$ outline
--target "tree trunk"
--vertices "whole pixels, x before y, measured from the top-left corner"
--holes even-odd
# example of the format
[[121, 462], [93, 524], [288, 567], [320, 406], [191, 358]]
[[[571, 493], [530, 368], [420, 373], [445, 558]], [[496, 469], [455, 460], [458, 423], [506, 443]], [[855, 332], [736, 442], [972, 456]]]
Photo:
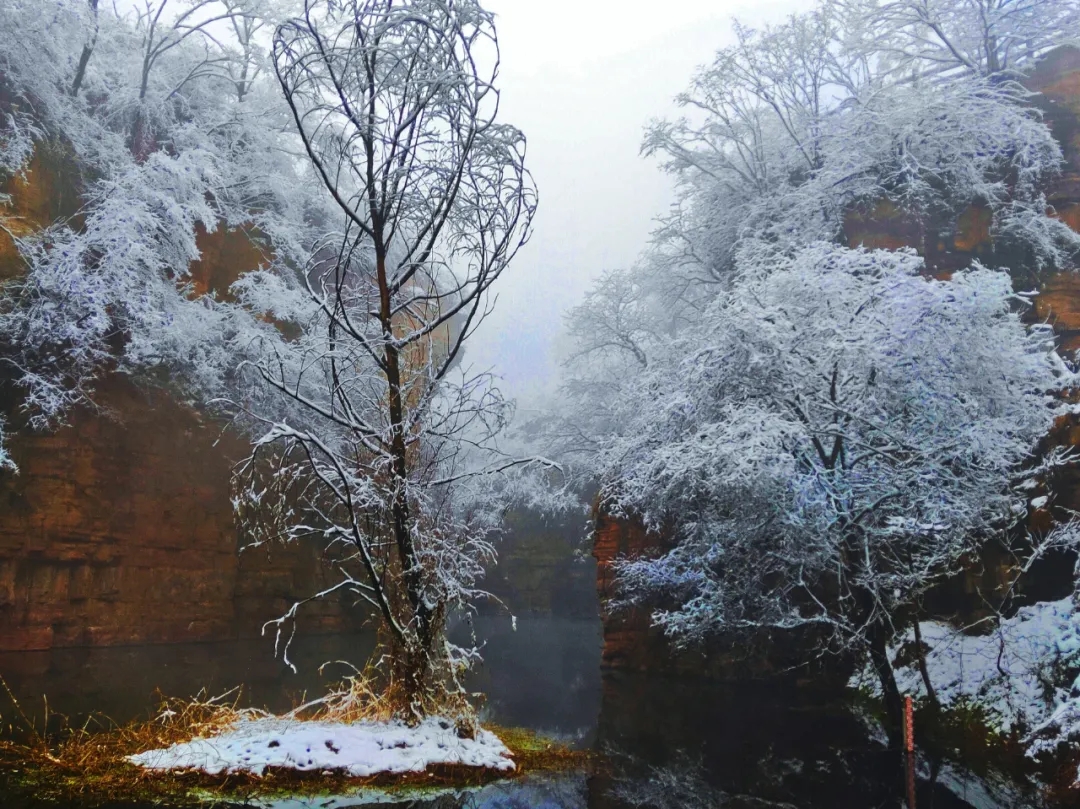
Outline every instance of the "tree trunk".
[[91, 38], [84, 46], [82, 50], [70, 91], [72, 97], [77, 96], [83, 82], [88, 64], [94, 50], [99, 33], [98, 22], [98, 10], [99, 0], [88, 0], [94, 19], [94, 29]]
[[926, 663], [925, 647], [922, 640], [921, 632], [917, 614], [913, 619], [914, 637], [917, 653], [918, 665], [923, 682], [927, 692], [929, 703], [936, 712], [939, 707], [939, 703], [931, 681]]
[[426, 645], [410, 632], [410, 637], [403, 643], [395, 641], [390, 646], [389, 664], [395, 681], [400, 687], [398, 708], [401, 712], [401, 717], [409, 724], [420, 721], [432, 710], [438, 711], [444, 707], [445, 692], [441, 690], [444, 684], [441, 675], [441, 661], [432, 645]]
[[140, 104], [133, 122], [130, 141], [130, 150], [137, 163], [143, 163], [154, 150], [155, 146], [147, 117], [143, 108]]
[[899, 749], [902, 743], [903, 703], [895, 678], [892, 666], [888, 658], [886, 633], [883, 628], [876, 624], [870, 629], [868, 638], [871, 662], [879, 678], [885, 703], [886, 715], [885, 725], [891, 747]]
[[414, 648], [407, 649], [404, 684], [410, 704], [416, 711], [430, 695], [428, 689], [433, 659], [433, 646], [438, 630], [432, 610], [425, 600], [423, 572], [417, 562], [410, 523], [410, 511], [406, 488], [409, 474], [409, 462], [406, 438], [406, 403], [404, 399], [400, 352], [394, 343], [394, 325], [386, 263], [386, 251], [382, 244], [382, 228], [376, 226], [376, 273], [380, 296], [380, 319], [386, 344], [384, 351], [384, 372], [387, 383], [388, 411], [391, 434], [391, 451], [394, 481], [392, 508], [392, 529], [399, 554], [405, 591], [410, 610], [407, 622]]

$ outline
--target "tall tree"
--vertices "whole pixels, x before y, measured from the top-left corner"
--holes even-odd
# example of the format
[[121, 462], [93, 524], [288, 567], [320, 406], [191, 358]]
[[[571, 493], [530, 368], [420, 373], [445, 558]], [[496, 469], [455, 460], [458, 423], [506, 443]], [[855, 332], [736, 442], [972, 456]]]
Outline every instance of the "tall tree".
[[920, 259], [911, 252], [860, 251], [818, 242], [787, 259], [770, 252], [741, 256], [737, 279], [704, 312], [697, 327], [669, 344], [674, 361], [652, 365], [635, 386], [623, 434], [602, 449], [606, 508], [643, 517], [650, 526], [674, 531], [675, 548], [660, 557], [622, 561], [618, 570], [627, 601], [661, 606], [653, 618], [682, 644], [714, 634], [816, 626], [827, 648], [851, 650], [871, 661], [880, 678], [891, 717], [899, 720], [900, 699], [886, 651], [899, 619], [929, 587], [960, 570], [964, 558], [1026, 511], [1027, 494], [1015, 484], [1032, 475], [1032, 452], [1061, 409], [1052, 392], [1072, 377], [1055, 353], [1049, 327], [1028, 332], [1019, 317], [1008, 274], [977, 268], [946, 281], [923, 278]]
[[525, 140], [520, 131], [497, 120], [499, 52], [493, 17], [474, 0], [306, 0], [303, 16], [278, 28], [274, 40], [274, 66], [306, 154], [337, 208], [344, 229], [337, 241], [317, 252], [306, 273], [312, 320], [303, 339], [277, 349], [255, 366], [261, 379], [294, 408], [293, 417], [265, 417], [270, 427], [255, 449], [250, 467], [257, 475], [250, 499], [261, 501], [260, 457], [276, 471], [286, 538], [321, 536], [339, 550], [340, 583], [372, 604], [381, 620], [394, 679], [403, 686], [406, 712], [415, 717], [440, 706], [461, 656], [444, 638], [448, 611], [476, 596], [475, 582], [493, 551], [487, 538], [499, 519], [498, 475], [520, 464], [499, 452], [495, 440], [510, 411], [485, 373], [473, 373], [461, 363], [464, 346], [491, 307], [490, 291], [528, 237], [537, 197], [524, 163]]

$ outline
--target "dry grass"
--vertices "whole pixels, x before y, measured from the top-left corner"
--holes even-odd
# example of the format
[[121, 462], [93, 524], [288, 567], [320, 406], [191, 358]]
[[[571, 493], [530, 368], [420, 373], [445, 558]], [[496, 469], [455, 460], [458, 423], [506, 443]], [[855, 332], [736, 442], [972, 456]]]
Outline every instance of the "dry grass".
[[[426, 772], [356, 778], [339, 771], [318, 773], [272, 768], [263, 776], [239, 773], [214, 775], [191, 771], [166, 772], [145, 770], [124, 760], [129, 755], [219, 733], [239, 720], [269, 716], [263, 711], [239, 707], [239, 688], [212, 699], [203, 695], [191, 700], [163, 699], [154, 719], [119, 726], [105, 720], [92, 720], [83, 726], [47, 736], [37, 730], [1, 679], [18, 721], [16, 732], [0, 741], [0, 793], [7, 805], [59, 806], [83, 809], [129, 803], [181, 806], [202, 802], [228, 804], [259, 796], [291, 794], [338, 794], [365, 788], [435, 788], [476, 786], [507, 777], [499, 771], [460, 765], [431, 766]], [[286, 715], [292, 718], [338, 721], [384, 720], [396, 715], [396, 695], [376, 690], [369, 679], [357, 675], [323, 698], [300, 705]], [[515, 776], [538, 771], [562, 771], [591, 768], [595, 763], [591, 753], [575, 751], [524, 729], [491, 728], [511, 749], [517, 768]]]
[[[394, 679], [388, 666], [384, 671], [374, 659], [364, 670], [353, 669], [354, 673], [330, 689], [325, 696], [294, 708], [287, 716], [291, 718], [314, 719], [349, 723], [363, 721], [386, 721], [396, 718], [407, 718], [411, 715], [412, 704], [406, 691], [399, 681]], [[437, 715], [453, 719], [466, 728], [474, 726], [476, 713], [468, 695], [462, 691], [445, 688], [441, 685], [421, 701], [420, 708], [425, 715]], [[331, 661], [340, 665], [350, 665], [344, 661]], [[320, 674], [325, 668], [329, 663], [320, 668]]]

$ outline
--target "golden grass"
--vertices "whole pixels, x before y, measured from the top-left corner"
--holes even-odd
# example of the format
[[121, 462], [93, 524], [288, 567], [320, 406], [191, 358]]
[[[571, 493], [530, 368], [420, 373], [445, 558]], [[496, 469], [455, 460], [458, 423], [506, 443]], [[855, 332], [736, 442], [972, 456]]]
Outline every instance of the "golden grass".
[[[268, 716], [264, 711], [239, 707], [239, 688], [212, 699], [203, 695], [191, 700], [163, 699], [154, 718], [121, 725], [98, 719], [48, 737], [37, 731], [1, 678], [18, 722], [13, 734], [0, 740], [0, 794], [13, 801], [33, 799], [34, 805], [51, 804], [82, 809], [128, 802], [173, 805], [200, 801], [241, 802], [256, 796], [295, 794], [340, 794], [365, 788], [398, 789], [469, 787], [507, 778], [506, 773], [489, 769], [455, 765], [432, 766], [424, 773], [384, 774], [358, 779], [341, 771], [309, 772], [272, 768], [262, 776], [243, 773], [213, 775], [192, 771], [149, 771], [125, 761], [129, 755], [215, 734], [240, 720]], [[394, 715], [395, 696], [375, 691], [368, 679], [352, 677], [324, 698], [298, 706], [286, 716], [300, 720], [313, 719], [349, 722], [387, 719]], [[590, 752], [574, 750], [527, 730], [491, 727], [511, 751], [517, 768], [512, 777], [543, 771], [591, 770], [596, 761]]]

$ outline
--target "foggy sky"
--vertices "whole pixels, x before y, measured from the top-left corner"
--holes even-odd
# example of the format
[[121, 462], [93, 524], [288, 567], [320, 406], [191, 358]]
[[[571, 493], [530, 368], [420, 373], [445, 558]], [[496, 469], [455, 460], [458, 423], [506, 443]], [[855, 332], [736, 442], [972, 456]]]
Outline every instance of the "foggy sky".
[[536, 395], [552, 383], [556, 369], [551, 350], [565, 310], [581, 299], [591, 280], [604, 269], [627, 266], [645, 246], [655, 219], [671, 202], [671, 183], [654, 161], [638, 157], [643, 128], [651, 118], [678, 115], [672, 98], [687, 87], [695, 67], [710, 61], [715, 50], [731, 42], [731, 16], [753, 25], [779, 21], [807, 4], [798, 0], [675, 0], [488, 0], [484, 5], [496, 13], [502, 56], [502, 120], [523, 129], [528, 139], [527, 164], [535, 177], [540, 200], [533, 238], [499, 281], [497, 308], [468, 347], [466, 362], [502, 374], [504, 391], [519, 398], [519, 405], [527, 409]]

